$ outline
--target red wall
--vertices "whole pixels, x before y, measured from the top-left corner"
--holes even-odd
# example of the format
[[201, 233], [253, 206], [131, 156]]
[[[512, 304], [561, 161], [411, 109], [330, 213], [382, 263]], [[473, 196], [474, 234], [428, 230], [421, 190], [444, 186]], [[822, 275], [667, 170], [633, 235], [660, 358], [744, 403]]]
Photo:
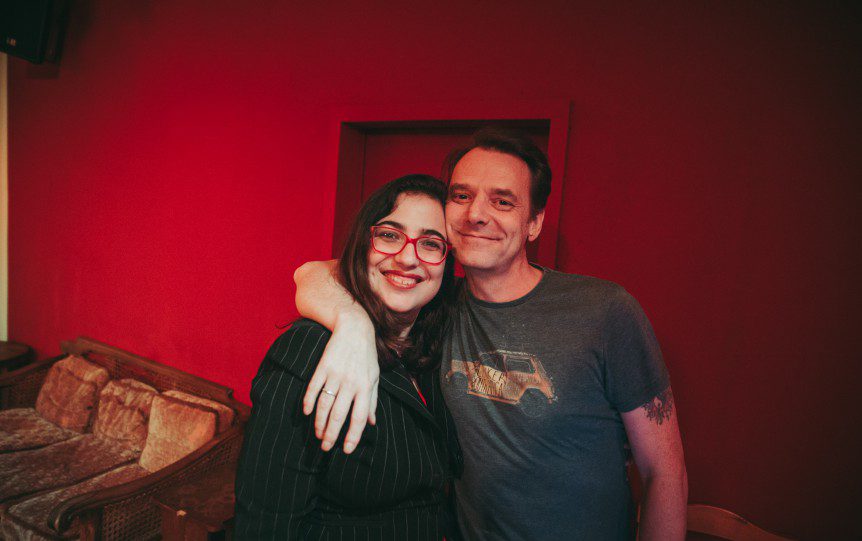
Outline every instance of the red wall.
[[38, 68], [10, 58], [10, 338], [33, 344], [43, 357], [58, 352], [58, 341], [84, 334], [234, 387], [243, 401], [259, 361], [281, 324], [294, 317], [292, 271], [300, 262], [329, 255], [321, 207], [333, 200], [320, 187], [331, 164], [329, 111], [346, 103], [390, 103], [567, 98], [574, 104], [565, 176], [558, 267], [617, 280], [639, 298], [653, 321], [673, 377], [687, 453], [692, 499], [727, 506], [770, 528], [805, 539], [859, 538], [862, 528], [852, 517], [862, 502], [860, 410], [852, 394], [860, 378], [860, 171], [860, 18], [857, 10], [715, 3], [711, 6], [548, 2], [490, 9], [465, 2], [424, 11], [406, 5], [385, 9], [364, 4], [296, 3], [174, 2], [76, 2], [60, 69]]

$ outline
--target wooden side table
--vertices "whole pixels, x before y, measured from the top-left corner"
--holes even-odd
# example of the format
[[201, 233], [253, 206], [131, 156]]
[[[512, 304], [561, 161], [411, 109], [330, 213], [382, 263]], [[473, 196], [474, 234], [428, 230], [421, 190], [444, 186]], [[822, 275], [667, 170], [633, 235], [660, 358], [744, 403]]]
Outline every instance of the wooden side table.
[[32, 349], [27, 345], [15, 342], [0, 341], [0, 373], [17, 369], [26, 364], [32, 360]]
[[152, 498], [162, 511], [162, 540], [167, 541], [201, 541], [230, 540], [232, 536], [234, 509], [234, 481], [236, 473], [236, 463], [230, 463], [217, 467], [195, 480], [159, 493]]

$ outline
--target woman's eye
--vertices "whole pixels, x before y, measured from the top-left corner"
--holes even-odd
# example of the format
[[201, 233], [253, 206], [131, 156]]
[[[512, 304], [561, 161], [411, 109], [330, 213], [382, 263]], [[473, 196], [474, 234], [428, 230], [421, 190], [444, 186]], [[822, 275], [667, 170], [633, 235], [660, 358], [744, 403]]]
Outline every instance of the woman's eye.
[[437, 252], [441, 252], [443, 249], [443, 243], [439, 241], [431, 239], [425, 239], [420, 242], [421, 247], [426, 250]]
[[393, 242], [399, 240], [399, 234], [395, 232], [391, 231], [387, 231], [377, 231], [375, 236], [379, 239], [384, 241]]

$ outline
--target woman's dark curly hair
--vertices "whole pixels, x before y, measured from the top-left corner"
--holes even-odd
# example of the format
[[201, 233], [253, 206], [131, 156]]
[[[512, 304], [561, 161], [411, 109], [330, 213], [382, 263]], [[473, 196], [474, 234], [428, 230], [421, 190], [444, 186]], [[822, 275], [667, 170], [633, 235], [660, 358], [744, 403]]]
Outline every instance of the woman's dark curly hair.
[[440, 291], [420, 311], [408, 335], [403, 338], [399, 337], [402, 328], [396, 315], [391, 312], [370, 286], [368, 275], [368, 254], [371, 249], [370, 228], [394, 211], [398, 196], [402, 194], [426, 195], [444, 207], [447, 199], [447, 188], [441, 181], [431, 176], [415, 174], [401, 177], [388, 183], [376, 191], [365, 201], [350, 228], [338, 265], [338, 279], [342, 285], [367, 312], [375, 327], [378, 357], [381, 369], [387, 369], [400, 361], [410, 372], [418, 373], [434, 366], [440, 360], [443, 338], [447, 332], [452, 306], [451, 300], [454, 287], [454, 259], [451, 252], [447, 255]]

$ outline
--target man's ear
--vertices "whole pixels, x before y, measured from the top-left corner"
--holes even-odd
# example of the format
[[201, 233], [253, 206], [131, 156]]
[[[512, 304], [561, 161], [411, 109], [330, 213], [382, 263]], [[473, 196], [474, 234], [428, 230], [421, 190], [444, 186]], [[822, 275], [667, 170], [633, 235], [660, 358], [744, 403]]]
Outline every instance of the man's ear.
[[537, 213], [528, 223], [528, 241], [534, 241], [539, 235], [541, 231], [545, 214], [544, 209]]

